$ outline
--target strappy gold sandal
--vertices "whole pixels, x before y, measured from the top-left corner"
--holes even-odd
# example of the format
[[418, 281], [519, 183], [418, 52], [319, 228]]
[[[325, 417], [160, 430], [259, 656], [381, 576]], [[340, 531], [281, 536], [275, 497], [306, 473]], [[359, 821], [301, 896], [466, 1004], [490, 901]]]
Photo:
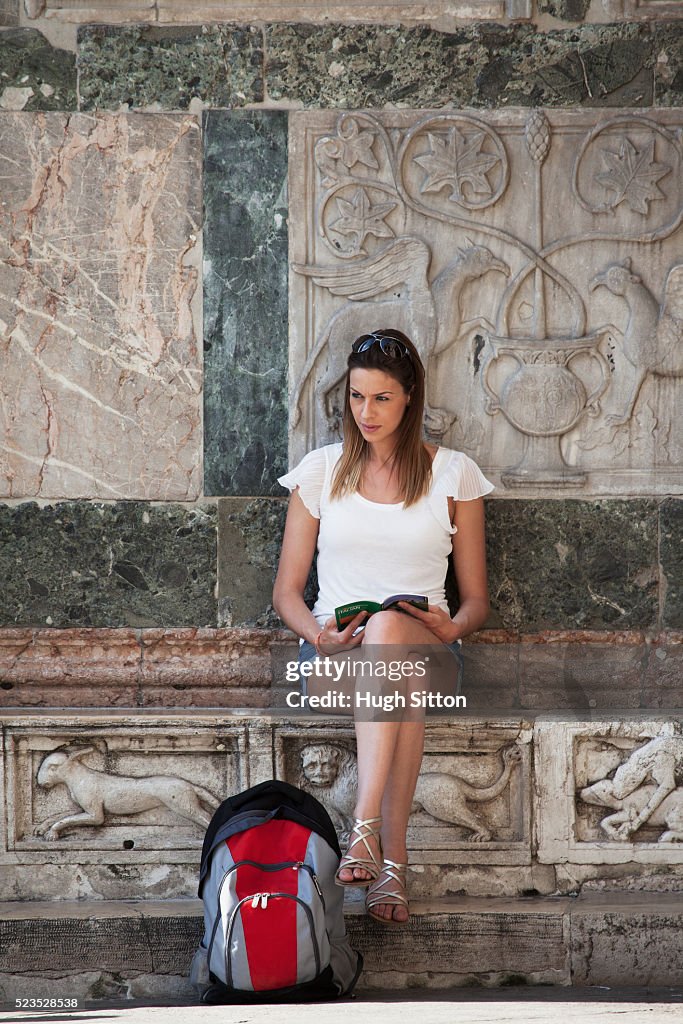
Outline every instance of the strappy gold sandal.
[[[377, 841], [380, 858], [382, 855], [380, 829], [382, 817], [374, 817], [367, 819], [354, 819], [354, 824], [350, 834], [348, 850], [362, 842], [369, 856], [365, 857], [357, 857], [348, 852], [342, 859], [335, 875], [335, 882], [341, 886], [348, 886], [365, 887], [377, 880], [382, 869], [381, 864], [367, 840], [371, 837]], [[339, 872], [343, 869], [349, 869], [353, 871], [356, 867], [368, 872], [371, 877], [362, 879], [354, 878], [350, 880], [340, 879]], [[372, 827], [375, 823], [379, 827]]]
[[368, 915], [383, 925], [394, 926], [405, 926], [409, 920], [398, 920], [393, 917], [384, 917], [372, 912], [373, 907], [381, 904], [395, 906], [404, 906], [408, 911], [409, 903], [406, 893], [407, 889], [406, 874], [408, 865], [385, 858], [380, 874], [376, 882], [368, 892], [365, 903]]

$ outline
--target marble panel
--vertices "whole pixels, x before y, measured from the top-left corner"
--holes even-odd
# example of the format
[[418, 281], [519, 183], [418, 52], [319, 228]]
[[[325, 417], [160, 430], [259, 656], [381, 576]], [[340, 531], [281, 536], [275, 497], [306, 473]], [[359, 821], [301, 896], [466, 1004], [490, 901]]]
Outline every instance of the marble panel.
[[[220, 626], [277, 626], [281, 623], [272, 607], [272, 591], [278, 564], [287, 506], [282, 500], [269, 499], [219, 498], [218, 541], [218, 617]], [[304, 595], [311, 608], [317, 596], [317, 577], [313, 567]]]
[[[175, 898], [191, 895], [196, 879], [186, 867], [196, 861], [207, 817], [216, 802], [256, 783], [277, 777], [300, 783], [325, 803], [344, 841], [355, 794], [355, 757], [352, 725], [338, 717], [204, 709], [159, 711], [115, 708], [72, 711], [2, 711], [0, 715], [3, 742], [0, 746], [0, 899], [64, 899]], [[532, 765], [529, 723], [512, 716], [492, 724], [483, 719], [465, 723], [447, 715], [439, 722], [428, 720], [425, 758], [417, 788], [408, 837], [415, 896], [435, 898], [459, 892], [513, 894], [534, 886], [552, 892], [552, 868], [535, 869], [531, 856], [531, 801]], [[123, 792], [130, 810], [108, 807], [107, 794], [113, 785]], [[104, 795], [104, 814], [93, 811], [93, 793]]]
[[0, 494], [10, 497], [192, 500], [201, 488], [201, 361], [197, 346], [199, 302], [198, 275], [201, 183], [199, 126], [193, 117], [177, 115], [4, 114], [0, 114], [0, 149], [7, 157], [0, 217], [0, 346], [4, 368], [0, 409]]
[[523, 708], [551, 711], [565, 709], [581, 714], [590, 713], [592, 709], [602, 709], [608, 714], [616, 705], [620, 708], [640, 708], [644, 672], [648, 659], [648, 648], [636, 634], [631, 643], [610, 643], [610, 636], [602, 642], [595, 636], [592, 642], [583, 643], [559, 642], [544, 644], [520, 644], [520, 703]]
[[537, 0], [537, 9], [540, 14], [550, 14], [555, 18], [567, 21], [571, 21], [582, 22], [584, 19], [591, 5], [592, 0]]
[[614, 708], [612, 716], [574, 721], [556, 716], [536, 720], [534, 727], [535, 775], [535, 812], [538, 859], [543, 863], [596, 864], [683, 865], [683, 788], [679, 785], [683, 758], [683, 722], [679, 716], [650, 718], [644, 713], [628, 716]]
[[[263, 0], [259, 3], [242, 0], [207, 0], [191, 4], [183, 0], [79, 0], [26, 0], [27, 18], [34, 19], [41, 17], [79, 23], [121, 23], [139, 21], [193, 25], [226, 22], [248, 23], [269, 21], [316, 22], [334, 20], [356, 22], [437, 22], [441, 25], [455, 24], [460, 21], [501, 20], [506, 16], [513, 19], [530, 17], [531, 0], [460, 0], [455, 4], [446, 0], [405, 0], [399, 5], [382, 1], [370, 3], [359, 0], [332, 0], [323, 4], [316, 0]], [[3, 0], [11, 5], [19, 0]]]
[[[655, 104], [662, 107], [683, 107], [683, 26], [680, 22], [672, 24], [657, 24], [653, 27], [656, 46], [656, 62], [654, 66], [655, 78]], [[683, 5], [677, 4], [679, 17], [683, 17]]]
[[659, 569], [657, 548], [658, 502], [641, 499], [629, 501], [518, 501], [502, 500], [487, 502], [487, 532], [489, 585], [496, 624], [528, 631], [559, 628], [602, 629], [656, 628], [659, 605]]
[[103, 628], [62, 629], [0, 628], [0, 696], [5, 707], [61, 708], [126, 707], [269, 707], [273, 700], [272, 681], [284, 676], [286, 662], [297, 658], [297, 642], [289, 630], [190, 628], [147, 629]]
[[41, 506], [33, 502], [12, 506], [0, 505], [0, 572], [5, 583], [0, 625], [67, 626], [198, 626], [215, 624], [216, 506], [185, 507], [174, 504], [66, 502]]
[[[484, 735], [479, 727], [471, 723], [431, 721], [427, 729], [424, 755], [409, 823], [407, 843], [416, 864], [446, 863], [454, 858], [461, 864], [529, 864], [530, 731], [507, 721], [488, 726]], [[348, 841], [356, 798], [357, 772], [353, 724], [315, 726], [315, 722], [296, 723], [275, 726], [274, 746], [277, 777], [307, 790], [323, 803], [340, 835], [342, 845]]]
[[27, 18], [31, 20], [43, 17], [47, 19], [85, 24], [92, 23], [114, 23], [156, 21], [156, 0], [116, 0], [112, 3], [108, 0], [24, 0]]
[[204, 117], [204, 493], [215, 495], [264, 495], [282, 492], [275, 479], [285, 471], [287, 455], [287, 341], [288, 307], [287, 221], [287, 116], [284, 112], [259, 110], [246, 112], [209, 111]]
[[[42, 33], [35, 29], [17, 28], [0, 33], [0, 66], [2, 73], [0, 80], [0, 111], [71, 111], [77, 109], [76, 79], [76, 60], [73, 53], [53, 46]], [[3, 17], [3, 9], [0, 5], [0, 24], [13, 24], [10, 11]], [[3, 192], [6, 187], [6, 176], [4, 175]]]
[[670, 635], [664, 634], [651, 645], [643, 683], [643, 707], [655, 709], [683, 709], [683, 637], [680, 633]]
[[220, 626], [253, 625], [273, 625], [279, 622], [272, 607], [272, 593], [286, 511], [286, 503], [273, 499], [219, 499], [218, 542], [218, 596], [219, 622]]
[[664, 627], [674, 629], [683, 629], [683, 500], [670, 499], [662, 503], [660, 514], [660, 556], [664, 581], [663, 622]]
[[321, 26], [298, 24], [266, 26], [266, 90], [270, 99], [301, 103], [305, 106], [355, 108], [410, 107], [585, 106], [649, 106], [652, 102], [652, 70], [656, 49], [647, 27], [635, 24], [582, 25], [572, 29], [540, 33], [531, 25], [504, 26], [483, 24], [441, 32], [425, 26], [415, 27], [329, 24]]
[[263, 100], [262, 67], [263, 59], [261, 30], [256, 26], [210, 25], [184, 29], [167, 26], [136, 26], [129, 27], [85, 26], [78, 30], [78, 58], [80, 103], [83, 110], [95, 109], [142, 108], [154, 105], [154, 109], [187, 110], [193, 100], [200, 105], [222, 107], [241, 106]]
[[18, 26], [19, 22], [19, 0], [0, 0], [0, 26]]
[[[487, 556], [492, 610], [487, 625], [526, 632], [548, 629], [613, 630], [657, 628], [660, 596], [660, 573], [657, 546], [659, 509], [656, 500], [611, 501], [516, 501], [500, 499], [486, 501]], [[271, 499], [219, 499], [218, 597], [220, 626], [279, 624], [270, 606], [287, 504]], [[504, 702], [517, 692], [516, 654], [487, 651], [471, 653], [471, 671], [477, 687], [488, 679], [494, 690], [506, 675]], [[314, 566], [306, 589], [306, 600], [312, 605], [318, 592]], [[675, 546], [671, 546], [671, 575], [675, 574]], [[452, 611], [458, 607], [453, 593]]]
[[446, 0], [403, 0], [399, 4], [361, 0], [328, 0], [324, 4], [317, 0], [262, 0], [257, 4], [241, 0], [202, 0], [190, 7], [184, 0], [157, 0], [158, 16], [161, 22], [213, 21], [268, 22], [324, 22], [332, 20], [348, 22], [422, 22], [439, 20], [440, 25], [443, 21], [501, 19], [504, 15], [506, 7], [505, 0], [460, 0], [455, 4]]
[[639, 19], [656, 22], [661, 19], [683, 18], [683, 11], [679, 0], [603, 0], [603, 5], [614, 6], [613, 16], [617, 14], [627, 18]]
[[136, 728], [119, 721], [118, 728], [100, 724], [37, 728], [17, 724], [4, 731], [6, 818], [5, 842], [0, 861], [34, 860], [51, 852], [51, 862], [58, 863], [84, 848], [95, 855], [128, 850], [142, 852], [199, 849], [213, 813], [227, 793], [238, 792], [244, 785], [246, 739], [243, 724], [220, 730], [194, 727], [189, 722], [174, 730]]
[[[483, 121], [475, 111], [296, 112], [290, 115], [291, 272], [290, 379], [290, 457], [293, 464], [309, 449], [340, 437], [340, 387], [350, 340], [377, 325], [402, 328], [414, 339], [427, 369], [428, 395], [425, 424], [429, 438], [473, 456], [502, 494], [568, 496], [679, 494], [683, 489], [678, 438], [683, 434], [683, 403], [677, 401], [683, 369], [678, 341], [683, 325], [680, 291], [683, 263], [675, 232], [683, 220], [683, 155], [676, 137], [681, 111], [568, 112], [493, 111]], [[647, 352], [638, 339], [654, 338]]]

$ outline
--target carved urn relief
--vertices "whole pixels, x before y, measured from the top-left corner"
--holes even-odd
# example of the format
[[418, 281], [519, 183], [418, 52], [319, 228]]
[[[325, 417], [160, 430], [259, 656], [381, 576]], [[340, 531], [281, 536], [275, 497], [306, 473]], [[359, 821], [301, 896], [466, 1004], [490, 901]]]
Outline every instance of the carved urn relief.
[[675, 397], [683, 369], [683, 259], [675, 234], [683, 219], [683, 186], [680, 111], [505, 111], [300, 112], [292, 115], [290, 143], [291, 230], [290, 403], [290, 452], [293, 463], [311, 448], [339, 439], [347, 354], [356, 335], [383, 327], [403, 329], [415, 342], [427, 372], [426, 436], [472, 455], [495, 484], [521, 491], [551, 493], [678, 493], [683, 413]]

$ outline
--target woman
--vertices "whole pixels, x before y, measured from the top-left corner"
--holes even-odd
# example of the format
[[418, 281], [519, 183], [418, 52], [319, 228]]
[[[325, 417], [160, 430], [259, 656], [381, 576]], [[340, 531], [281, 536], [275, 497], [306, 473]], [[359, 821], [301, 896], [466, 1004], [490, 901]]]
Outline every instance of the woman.
[[[292, 491], [272, 603], [280, 618], [302, 638], [299, 661], [334, 656], [358, 646], [446, 644], [457, 657], [461, 638], [483, 626], [489, 610], [485, 561], [483, 495], [493, 488], [469, 457], [425, 442], [421, 439], [425, 393], [424, 370], [415, 347], [401, 331], [379, 330], [355, 340], [348, 360], [343, 419], [344, 441], [311, 452], [279, 482]], [[423, 752], [425, 719], [407, 715], [402, 720], [364, 721], [356, 716], [358, 787], [354, 827], [337, 875], [339, 885], [369, 886], [366, 906], [370, 915], [385, 924], [402, 924], [408, 920], [406, 831]], [[342, 604], [368, 599], [382, 602], [387, 596], [404, 593], [428, 595], [427, 612], [402, 601], [400, 610], [383, 610], [369, 617], [360, 612], [344, 629], [338, 631], [333, 609]], [[448, 554], [453, 556], [460, 601], [458, 613], [451, 619], [444, 594]], [[319, 594], [312, 612], [305, 604], [303, 594], [317, 545]]]

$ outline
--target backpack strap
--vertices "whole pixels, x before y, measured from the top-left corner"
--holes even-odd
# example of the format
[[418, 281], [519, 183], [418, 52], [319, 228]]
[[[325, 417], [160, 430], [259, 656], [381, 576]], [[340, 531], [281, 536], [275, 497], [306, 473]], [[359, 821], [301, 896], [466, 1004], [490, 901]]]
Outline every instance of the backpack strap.
[[274, 795], [279, 798], [286, 797], [297, 805], [302, 805], [306, 794], [301, 790], [285, 782], [276, 780], [268, 780], [227, 799], [223, 804], [230, 813], [234, 813], [246, 804], [250, 804], [265, 796]]
[[324, 806], [312, 795], [284, 781], [271, 779], [254, 786], [223, 801], [216, 810], [206, 831], [202, 851], [198, 892], [201, 897], [202, 882], [208, 869], [209, 858], [218, 838], [219, 831], [223, 834], [226, 824], [234, 817], [247, 815], [251, 812], [270, 812], [281, 817], [288, 817], [320, 834], [328, 843], [337, 856], [341, 856], [337, 836], [332, 822]]

